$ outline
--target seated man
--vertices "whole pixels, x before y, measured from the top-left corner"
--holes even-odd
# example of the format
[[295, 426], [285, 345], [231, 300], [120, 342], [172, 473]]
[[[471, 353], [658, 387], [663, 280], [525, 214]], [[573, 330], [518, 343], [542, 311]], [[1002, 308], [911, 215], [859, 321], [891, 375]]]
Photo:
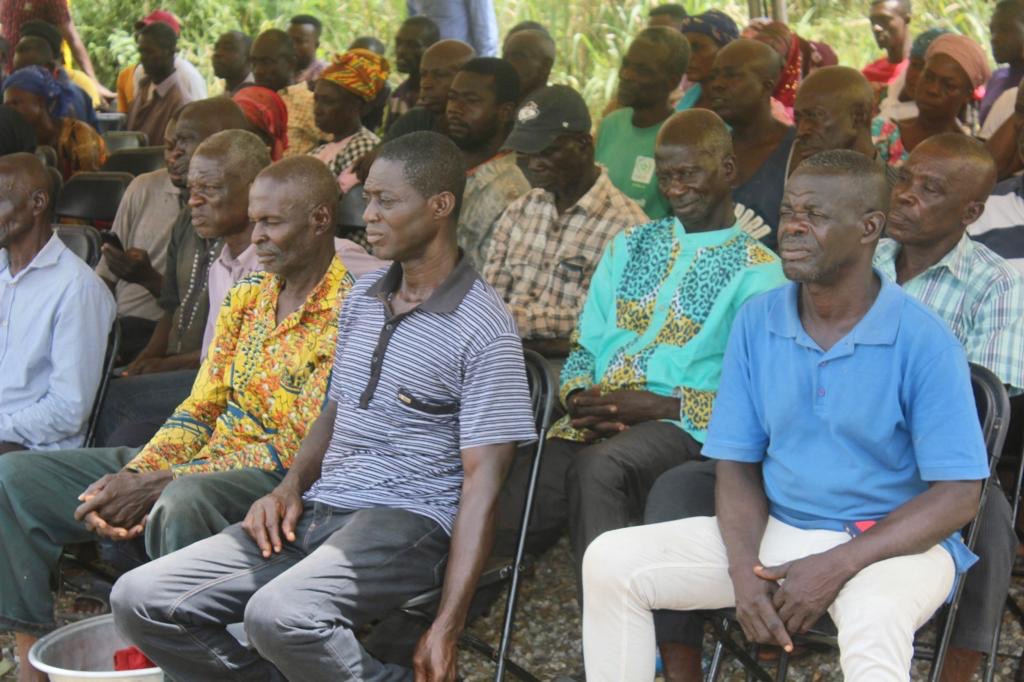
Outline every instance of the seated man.
[[547, 86], [556, 56], [556, 48], [553, 40], [547, 31], [533, 29], [526, 29], [507, 34], [502, 49], [502, 58], [515, 68], [519, 77], [520, 87], [519, 105], [538, 90]]
[[[195, 101], [207, 98], [208, 93], [205, 79], [195, 66], [179, 53], [174, 57], [174, 69], [177, 74], [178, 86], [185, 95], [187, 101]], [[127, 66], [120, 71], [117, 77], [116, 88], [117, 110], [121, 112], [127, 112], [147, 73], [142, 63], [134, 63]], [[161, 23], [170, 27], [176, 36], [180, 38], [182, 28], [179, 18], [171, 12], [158, 9], [135, 22], [134, 28], [136, 40], [140, 31], [147, 26], [156, 23]]]
[[171, 27], [164, 23], [156, 22], [144, 27], [137, 35], [139, 61], [145, 72], [134, 97], [128, 105], [125, 129], [147, 133], [149, 145], [164, 145], [163, 137], [167, 123], [175, 111], [192, 100], [178, 82], [181, 76], [175, 65], [175, 56], [177, 52], [177, 36]]
[[413, 16], [403, 21], [394, 39], [395, 55], [395, 67], [398, 73], [406, 74], [407, 78], [400, 83], [391, 94], [388, 100], [383, 125], [385, 132], [399, 118], [415, 106], [419, 97], [420, 85], [420, 64], [425, 50], [440, 40], [440, 33], [436, 24], [429, 17]]
[[783, 65], [778, 53], [764, 42], [739, 38], [723, 47], [716, 56], [712, 70], [706, 82], [710, 106], [731, 127], [738, 168], [734, 199], [751, 210], [769, 226], [770, 232], [760, 239], [770, 248], [776, 249], [779, 207], [786, 181], [787, 166], [796, 135], [796, 129], [778, 121], [772, 114], [771, 97], [780, 76]]
[[546, 355], [565, 356], [569, 348], [568, 340], [577, 319], [592, 276], [607, 242], [624, 228], [648, 222], [641, 208], [612, 184], [605, 168], [595, 164], [590, 114], [582, 97], [573, 89], [561, 85], [541, 88], [525, 101], [505, 145], [527, 163], [534, 189], [510, 205], [499, 218], [482, 271], [483, 278], [495, 287], [513, 313], [521, 337]]
[[[578, 577], [586, 547], [600, 534], [640, 519], [649, 487], [663, 471], [699, 455], [718, 385], [722, 358], [734, 315], [745, 300], [784, 282], [777, 257], [737, 227], [731, 193], [736, 167], [727, 128], [715, 114], [701, 108], [673, 114], [660, 131], [655, 154], [659, 187], [673, 204], [674, 216], [626, 229], [614, 237], [597, 266], [561, 377], [561, 398], [569, 414], [553, 426], [545, 458], [533, 528], [539, 543], [559, 534], [567, 517]], [[502, 531], [517, 526], [519, 513], [513, 501], [519, 499], [527, 481], [523, 459], [513, 472], [502, 501]]]
[[252, 192], [250, 214], [255, 226], [253, 235], [265, 273], [256, 274], [238, 283], [221, 309], [215, 342], [189, 397], [145, 448], [98, 448], [50, 453], [18, 453], [0, 457], [0, 529], [0, 625], [16, 631], [19, 654], [23, 662], [35, 637], [53, 628], [53, 600], [49, 584], [63, 545], [93, 539], [93, 532], [120, 542], [144, 535], [147, 555], [155, 558], [200, 540], [243, 518], [253, 500], [273, 489], [287, 470], [308, 428], [321, 411], [331, 370], [331, 354], [337, 334], [338, 310], [350, 287], [350, 276], [332, 251], [333, 213], [338, 197], [337, 183], [319, 161], [304, 157], [280, 162], [262, 173]]
[[315, 125], [314, 114], [314, 96], [307, 83], [303, 82], [292, 84], [297, 59], [294, 42], [287, 33], [278, 29], [270, 29], [260, 34], [252, 44], [250, 58], [255, 84], [277, 91], [286, 104], [288, 115], [288, 146], [285, 150], [285, 156], [306, 154], [320, 142], [322, 135]]
[[701, 610], [733, 607], [748, 638], [792, 650], [791, 635], [804, 632], [827, 611], [837, 626], [843, 676], [850, 681], [909, 679], [914, 633], [948, 597], [955, 576], [974, 561], [957, 533], [977, 512], [979, 492], [988, 467], [963, 348], [941, 319], [890, 281], [872, 271], [872, 257], [885, 223], [889, 193], [882, 168], [862, 154], [846, 150], [823, 152], [805, 161], [790, 179], [783, 201], [779, 236], [784, 270], [793, 283], [751, 301], [738, 315], [729, 340], [720, 387], [703, 454], [717, 460], [716, 517], [700, 517], [609, 532], [591, 544], [584, 563], [584, 651], [590, 680], [640, 680], [653, 675], [655, 632], [651, 609]]
[[[97, 429], [97, 442], [102, 445], [125, 445], [111, 440], [114, 430], [123, 422], [157, 421], [161, 423], [188, 394], [199, 366], [202, 337], [209, 312], [207, 288], [209, 266], [220, 252], [222, 241], [202, 238], [192, 224], [190, 207], [185, 206], [177, 212], [169, 226], [160, 227], [169, 217], [157, 200], [148, 205], [135, 194], [144, 178], [146, 185], [159, 179], [140, 175], [129, 187], [115, 220], [115, 229], [122, 224], [124, 232], [117, 232], [127, 250], [122, 252], [110, 245], [103, 246], [104, 259], [111, 267], [119, 269], [123, 277], [144, 287], [162, 312], [145, 345], [119, 378], [112, 382]], [[248, 129], [248, 122], [238, 106], [228, 98], [220, 97], [192, 103], [182, 108], [166, 146], [167, 176], [171, 184], [181, 189], [185, 188], [190, 161], [198, 145], [216, 132], [232, 129]], [[163, 267], [159, 270], [152, 265], [161, 258], [161, 249], [166, 253]], [[187, 197], [181, 192], [177, 200], [183, 203]]]
[[[1016, 269], [1024, 275], [1024, 176], [1012, 176], [998, 183], [986, 202], [984, 211], [979, 218], [968, 227], [968, 234], [1007, 260]], [[1024, 88], [1019, 88], [1017, 100], [1017, 112], [1001, 130], [1010, 129], [1011, 135], [1006, 146], [1012, 148], [1012, 155], [1020, 162], [1024, 162]], [[988, 148], [995, 154], [989, 139]]]
[[[873, 259], [876, 269], [942, 318], [964, 346], [968, 360], [992, 370], [1016, 394], [1024, 383], [1024, 359], [1018, 351], [1024, 341], [1024, 281], [1003, 259], [965, 235], [966, 226], [977, 218], [995, 178], [995, 165], [981, 143], [959, 134], [943, 134], [928, 139], [912, 152], [893, 188], [886, 228], [889, 239], [881, 239]], [[1017, 543], [1008, 502], [1002, 492], [992, 491], [981, 515], [977, 549], [981, 559], [969, 573], [942, 679], [946, 682], [969, 680], [985, 649], [1004, 604]], [[686, 464], [663, 475], [652, 489], [645, 517], [647, 524], [714, 514], [714, 461]], [[699, 658], [703, 629], [700, 619], [686, 614], [660, 612], [655, 615], [658, 640], [666, 667], [680, 680], [700, 680]]]
[[446, 132], [445, 111], [450, 87], [456, 74], [467, 62], [475, 57], [476, 53], [470, 45], [457, 40], [441, 40], [429, 46], [423, 53], [420, 65], [420, 83], [416, 105], [399, 117], [387, 128], [383, 141], [389, 141], [410, 132], [423, 131]]
[[[124, 575], [114, 588], [112, 606], [119, 629], [175, 680], [210, 679], [227, 674], [244, 679], [338, 680], [404, 679], [412, 672], [374, 660], [361, 646], [353, 631], [445, 580], [436, 621], [417, 647], [416, 668], [422, 679], [453, 679], [455, 672], [455, 646], [493, 538], [496, 498], [516, 444], [534, 437], [520, 342], [510, 315], [492, 290], [478, 278], [456, 246], [456, 219], [464, 180], [457, 148], [442, 136], [424, 131], [382, 146], [366, 181], [368, 231], [376, 256], [395, 260], [390, 269], [359, 279], [342, 309], [330, 397], [280, 487], [254, 504], [245, 521], [206, 541]], [[242, 646], [225, 631], [226, 624], [244, 620], [252, 651]]]
[[0, 157], [0, 186], [4, 187], [0, 236], [0, 300], [3, 321], [0, 327], [0, 457], [13, 450], [48, 450], [81, 446], [101, 375], [107, 340], [116, 311], [111, 295], [83, 261], [70, 251], [50, 227], [50, 179], [40, 161], [32, 154], [18, 153]]
[[672, 214], [670, 201], [660, 193], [655, 171], [654, 155], [657, 136], [661, 127], [674, 111], [669, 98], [687, 72], [690, 56], [690, 44], [680, 32], [661, 26], [644, 29], [630, 45], [619, 71], [618, 102], [623, 107], [610, 114], [602, 121], [597, 134], [596, 160], [607, 168], [613, 184], [638, 203], [653, 221]]
[[322, 29], [322, 21], [311, 15], [295, 15], [290, 20], [287, 32], [292, 39], [296, 52], [296, 72], [292, 80], [293, 84], [306, 83], [311, 86], [319, 77], [321, 73], [328, 64], [324, 60], [317, 58], [316, 51], [319, 46]]
[[250, 61], [250, 54], [252, 39], [246, 34], [240, 31], [232, 30], [221, 34], [214, 45], [211, 62], [215, 77], [224, 80], [224, 92], [229, 95], [233, 95], [242, 88], [254, 83]]
[[448, 92], [445, 116], [449, 136], [461, 149], [467, 180], [458, 225], [458, 244], [476, 270], [483, 267], [496, 223], [503, 212], [511, 203], [528, 192], [530, 185], [516, 164], [515, 154], [502, 148], [511, 128], [518, 92], [518, 76], [510, 63], [491, 57], [470, 59], [457, 73]]
[[[95, 129], [98, 125], [94, 107], [90, 98], [79, 86], [72, 82], [64, 70], [57, 67], [55, 53], [46, 38], [35, 34], [25, 34], [15, 47], [13, 65], [15, 71], [28, 66], [41, 66], [49, 71], [57, 82], [66, 86], [70, 99], [68, 115], [87, 124]], [[59, 45], [59, 33], [57, 39]], [[51, 28], [48, 24], [43, 24]]]

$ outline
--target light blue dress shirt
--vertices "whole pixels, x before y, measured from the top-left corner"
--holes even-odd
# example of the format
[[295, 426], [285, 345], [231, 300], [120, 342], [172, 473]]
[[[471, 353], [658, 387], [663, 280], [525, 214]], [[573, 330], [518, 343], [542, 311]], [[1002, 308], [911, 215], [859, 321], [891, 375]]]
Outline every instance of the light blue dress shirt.
[[492, 0], [407, 0], [408, 16], [424, 15], [432, 20], [438, 25], [442, 39], [455, 39], [463, 41], [473, 46], [479, 56], [498, 56], [498, 28]]
[[19, 443], [32, 450], [50, 450], [80, 447], [83, 443], [87, 422], [99, 383], [108, 336], [116, 314], [116, 305], [108, 288], [92, 270], [66, 247], [57, 235], [53, 235], [29, 265], [12, 277], [7, 249], [0, 249], [0, 441]]
[[[731, 333], [703, 455], [719, 459], [761, 464], [770, 514], [784, 523], [803, 529], [847, 530], [853, 523], [879, 520], [925, 491], [931, 481], [982, 480], [988, 476], [987, 458], [971, 387], [968, 365], [963, 348], [939, 317], [883, 276], [881, 290], [869, 311], [844, 338], [825, 351], [806, 333], [798, 313], [798, 285], [792, 283], [751, 300], [738, 314]], [[976, 560], [956, 534], [943, 542], [961, 572]]]

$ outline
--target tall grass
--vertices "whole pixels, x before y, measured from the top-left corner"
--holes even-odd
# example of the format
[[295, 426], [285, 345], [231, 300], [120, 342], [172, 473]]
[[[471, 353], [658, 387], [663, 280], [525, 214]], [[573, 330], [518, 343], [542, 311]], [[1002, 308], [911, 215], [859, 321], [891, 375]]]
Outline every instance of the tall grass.
[[[365, 0], [358, 2], [332, 0], [194, 0], [73, 0], [75, 17], [102, 79], [111, 85], [119, 68], [136, 60], [131, 33], [133, 21], [157, 7], [169, 8], [181, 17], [185, 26], [180, 49], [214, 83], [209, 57], [217, 34], [237, 28], [253, 34], [272, 26], [283, 27], [292, 14], [311, 13], [321, 17], [325, 25], [322, 41], [324, 55], [343, 49], [358, 35], [374, 35], [389, 43], [405, 12], [405, 0]], [[631, 38], [645, 25], [647, 10], [659, 0], [494, 0], [501, 32], [520, 21], [530, 18], [544, 23], [553, 33], [559, 51], [552, 81], [568, 84], [580, 90], [593, 110], [599, 111], [614, 91], [617, 68]], [[827, 41], [836, 51], [842, 63], [860, 67], [878, 56], [866, 17], [864, 0], [789, 0], [788, 5], [790, 23], [804, 38]], [[992, 3], [983, 0], [915, 0], [914, 31], [939, 25], [967, 34], [987, 47], [987, 26]], [[691, 14], [715, 7], [729, 13], [742, 26], [747, 20], [747, 4], [741, 0], [683, 0]]]

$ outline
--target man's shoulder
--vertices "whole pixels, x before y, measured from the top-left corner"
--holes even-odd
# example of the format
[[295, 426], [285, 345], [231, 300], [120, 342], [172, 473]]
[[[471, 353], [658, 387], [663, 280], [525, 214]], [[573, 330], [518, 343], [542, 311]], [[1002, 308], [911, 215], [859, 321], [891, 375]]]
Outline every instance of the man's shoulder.
[[970, 271], [969, 280], [976, 285], [983, 297], [1002, 295], [1012, 291], [1018, 293], [1024, 290], [1024, 276], [1009, 263], [1006, 259], [984, 244], [976, 241], [970, 241], [971, 256], [969, 264]]
[[163, 168], [140, 174], [134, 177], [126, 189], [126, 196], [130, 195], [139, 194], [147, 195], [168, 192], [168, 193], [176, 189], [170, 180], [169, 174], [166, 168]]
[[584, 200], [591, 198], [595, 199], [599, 204], [596, 208], [598, 215], [593, 217], [600, 219], [621, 222], [628, 226], [637, 225], [649, 222], [649, 218], [640, 206], [612, 183], [606, 169], [602, 167], [600, 176], [590, 192], [584, 196]]
[[478, 347], [484, 347], [498, 338], [511, 336], [518, 338], [518, 332], [513, 318], [500, 294], [478, 274], [456, 311], [469, 333], [467, 337]]

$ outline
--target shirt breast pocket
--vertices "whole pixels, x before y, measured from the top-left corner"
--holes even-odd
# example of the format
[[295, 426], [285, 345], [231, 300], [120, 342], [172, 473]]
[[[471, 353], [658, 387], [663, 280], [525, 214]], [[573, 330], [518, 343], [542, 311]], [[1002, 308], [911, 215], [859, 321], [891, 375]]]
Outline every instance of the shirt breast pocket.
[[395, 446], [400, 448], [407, 444], [417, 449], [427, 446], [436, 453], [449, 452], [458, 449], [458, 417], [459, 405], [458, 401], [428, 399], [418, 392], [414, 392], [406, 388], [399, 388], [393, 399], [389, 401], [389, 436]]

